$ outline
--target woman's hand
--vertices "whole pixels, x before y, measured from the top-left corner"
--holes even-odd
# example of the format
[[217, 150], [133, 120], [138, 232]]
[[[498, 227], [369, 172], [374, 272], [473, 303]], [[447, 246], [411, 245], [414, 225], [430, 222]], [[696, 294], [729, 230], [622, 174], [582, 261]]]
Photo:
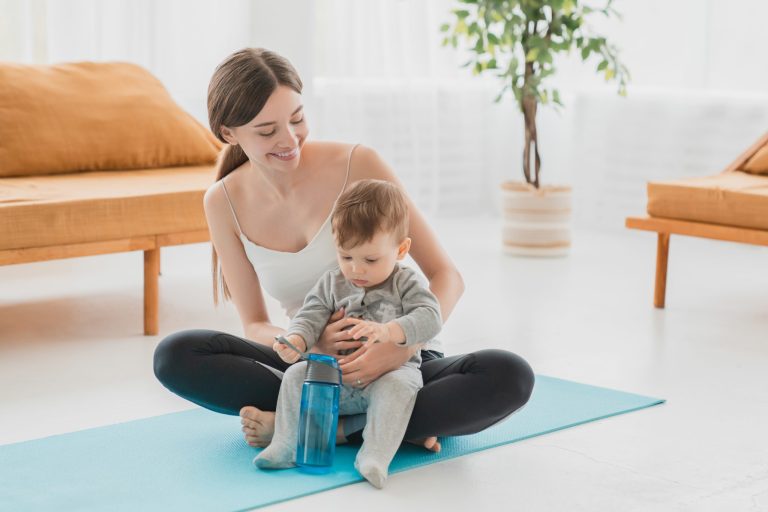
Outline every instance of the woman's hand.
[[317, 352], [334, 356], [335, 357], [340, 357], [340, 350], [354, 349], [362, 346], [363, 342], [351, 340], [348, 330], [343, 330], [353, 324], [352, 319], [344, 318], [344, 307], [331, 315], [327, 324], [320, 337], [310, 352]]
[[344, 384], [360, 388], [364, 387], [384, 374], [400, 367], [411, 357], [411, 347], [401, 346], [389, 343], [377, 343], [362, 347], [339, 361], [342, 372], [342, 380]]

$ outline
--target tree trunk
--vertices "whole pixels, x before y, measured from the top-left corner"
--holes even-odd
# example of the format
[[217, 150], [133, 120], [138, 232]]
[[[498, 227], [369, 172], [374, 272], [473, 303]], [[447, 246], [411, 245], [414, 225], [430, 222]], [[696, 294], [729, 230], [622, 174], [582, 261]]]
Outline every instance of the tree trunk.
[[[523, 170], [527, 182], [537, 188], [540, 186], [539, 178], [541, 161], [538, 149], [536, 123], [537, 101], [535, 96], [529, 93], [525, 84], [522, 101], [522, 108], [524, 117], [525, 129], [525, 137], [523, 161]], [[533, 72], [533, 63], [526, 63], [526, 80]], [[530, 163], [531, 150], [533, 150], [534, 156], [534, 172], [531, 174]]]

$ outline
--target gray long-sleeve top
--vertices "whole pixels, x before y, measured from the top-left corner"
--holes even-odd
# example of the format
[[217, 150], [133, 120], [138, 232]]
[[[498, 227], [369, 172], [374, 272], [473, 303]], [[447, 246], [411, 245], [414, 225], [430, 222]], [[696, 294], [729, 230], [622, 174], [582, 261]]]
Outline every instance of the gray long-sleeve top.
[[339, 268], [326, 271], [308, 294], [302, 306], [291, 321], [287, 334], [298, 334], [304, 339], [308, 350], [316, 343], [333, 312], [344, 307], [345, 315], [381, 323], [393, 321], [399, 324], [405, 334], [404, 346], [425, 343], [424, 350], [433, 350], [442, 351], [442, 345], [435, 338], [442, 326], [439, 304], [433, 293], [420, 282], [418, 274], [412, 269], [398, 263], [389, 277], [381, 284], [368, 288], [357, 287], [347, 280]]

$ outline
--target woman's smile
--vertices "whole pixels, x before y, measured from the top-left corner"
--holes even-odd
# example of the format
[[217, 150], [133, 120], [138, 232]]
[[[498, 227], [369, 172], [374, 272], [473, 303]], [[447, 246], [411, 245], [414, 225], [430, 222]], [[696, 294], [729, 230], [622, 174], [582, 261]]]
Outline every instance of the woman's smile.
[[288, 161], [293, 159], [298, 156], [299, 152], [299, 148], [298, 146], [291, 150], [286, 152], [274, 153], [269, 153], [269, 155], [283, 161]]

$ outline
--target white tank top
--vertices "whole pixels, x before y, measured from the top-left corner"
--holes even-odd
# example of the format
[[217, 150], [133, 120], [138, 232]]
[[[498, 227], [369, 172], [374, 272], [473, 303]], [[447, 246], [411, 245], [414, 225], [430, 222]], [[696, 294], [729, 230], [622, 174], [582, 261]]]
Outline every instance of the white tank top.
[[258, 276], [262, 286], [269, 295], [278, 300], [291, 319], [302, 305], [306, 295], [315, 284], [322, 274], [338, 265], [335, 245], [331, 228], [331, 219], [333, 208], [346, 187], [349, 176], [351, 157], [356, 145], [350, 150], [344, 183], [325, 221], [317, 233], [304, 248], [296, 252], [277, 251], [260, 246], [248, 239], [242, 231], [223, 179], [222, 184], [228, 201], [247, 257]]

